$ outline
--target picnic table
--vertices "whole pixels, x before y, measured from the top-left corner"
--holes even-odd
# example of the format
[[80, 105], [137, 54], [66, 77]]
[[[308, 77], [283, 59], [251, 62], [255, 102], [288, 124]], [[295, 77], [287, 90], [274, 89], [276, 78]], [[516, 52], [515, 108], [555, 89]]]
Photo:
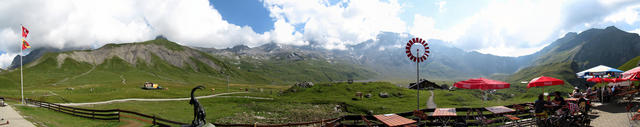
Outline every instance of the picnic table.
[[443, 123], [443, 126], [446, 126], [448, 124], [452, 117], [453, 117], [457, 116], [455, 108], [436, 108], [432, 114], [432, 116], [436, 118], [436, 120], [437, 120]]
[[515, 110], [513, 109], [508, 108], [504, 106], [494, 106], [492, 107], [485, 107], [485, 109], [493, 113], [494, 114], [501, 114], [515, 112]]
[[[565, 98], [565, 101], [572, 102], [579, 102], [577, 101], [581, 98]], [[589, 101], [589, 99], [585, 98], [583, 98], [587, 101]]]
[[414, 123], [417, 121], [409, 119], [408, 119], [398, 115], [394, 114], [383, 114], [379, 115], [374, 115], [375, 118], [382, 122], [386, 125], [392, 127], [397, 126], [401, 126]]
[[437, 117], [446, 117], [457, 116], [455, 108], [436, 108], [433, 113], [432, 116]]
[[[494, 116], [497, 117], [502, 114], [511, 113], [515, 112], [515, 110], [510, 108], [508, 108], [504, 106], [494, 106], [492, 107], [485, 107], [485, 109], [493, 113]], [[512, 120], [519, 120], [519, 118], [515, 116], [511, 115], [506, 115], [504, 116]], [[505, 121], [500, 121], [503, 122]]]

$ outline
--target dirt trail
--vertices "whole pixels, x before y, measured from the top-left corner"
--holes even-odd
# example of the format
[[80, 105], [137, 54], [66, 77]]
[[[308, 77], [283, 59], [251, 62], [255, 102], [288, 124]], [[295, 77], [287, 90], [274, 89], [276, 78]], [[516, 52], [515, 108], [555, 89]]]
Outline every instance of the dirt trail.
[[[105, 101], [97, 102], [77, 103], [56, 103], [58, 104], [66, 106], [73, 106], [90, 105], [105, 104], [121, 102], [134, 101], [148, 101], [152, 102], [165, 101], [181, 101], [190, 100], [190, 98], [174, 98], [158, 99], [154, 99], [134, 98], [129, 98], [127, 99], [120, 99]], [[232, 92], [230, 93], [223, 93], [211, 95], [204, 96], [200, 96], [196, 97], [198, 99], [215, 97], [219, 96], [220, 97], [237, 97], [255, 99], [262, 99], [271, 100], [274, 98], [249, 97], [251, 96], [221, 96], [224, 95], [238, 94], [245, 93], [249, 93], [247, 92]]]
[[82, 76], [86, 75], [90, 73], [97, 68], [95, 67], [97, 66], [93, 66], [90, 70], [79, 75], [74, 76], [70, 78], [64, 78], [64, 79], [57, 82], [53, 84], [50, 84], [54, 86], [61, 83], [66, 82], [66, 81], [75, 79]]
[[430, 91], [431, 95], [429, 98], [429, 100], [427, 102], [427, 108], [436, 108], [437, 106], [434, 101], [434, 99], [433, 101], [434, 95], [433, 91]]
[[126, 85], [126, 80], [123, 75], [120, 75], [120, 77], [122, 80], [122, 84], [125, 85]]

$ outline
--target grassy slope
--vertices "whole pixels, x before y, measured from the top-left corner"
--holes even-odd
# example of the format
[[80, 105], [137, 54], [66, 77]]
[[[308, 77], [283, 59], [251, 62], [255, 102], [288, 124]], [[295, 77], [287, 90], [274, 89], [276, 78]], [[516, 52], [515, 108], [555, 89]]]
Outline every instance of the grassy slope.
[[509, 77], [508, 77], [507, 81], [511, 83], [511, 88], [507, 89], [506, 93], [511, 94], [516, 94], [519, 98], [533, 100], [532, 98], [536, 97], [538, 94], [542, 93], [542, 88], [531, 88], [527, 89], [525, 84], [519, 83], [522, 81], [529, 81], [534, 78], [541, 76], [546, 76], [560, 79], [565, 81], [565, 85], [550, 86], [544, 87], [544, 92], [550, 92], [559, 91], [567, 93], [572, 91], [574, 84], [571, 84], [570, 81], [576, 80], [575, 73], [572, 69], [572, 62], [565, 62], [561, 63], [555, 63], [530, 67], [521, 70]]
[[115, 127], [120, 126], [126, 124], [116, 121], [111, 121], [95, 120], [84, 118], [74, 116], [53, 111], [44, 108], [25, 106], [14, 106], [15, 109], [19, 111], [21, 115], [25, 116], [27, 120], [33, 123], [37, 126], [58, 127], [76, 126], [95, 127]]
[[[24, 82], [25, 96], [52, 102], [84, 102], [99, 101], [123, 98], [153, 98], [184, 97], [188, 96], [188, 91], [196, 85], [203, 85], [208, 88], [214, 88], [219, 91], [228, 91], [226, 85], [226, 74], [214, 69], [199, 61], [195, 61], [197, 69], [175, 67], [155, 56], [151, 58], [152, 65], [139, 61], [134, 66], [117, 57], [112, 58], [99, 65], [92, 65], [67, 58], [60, 69], [57, 65], [56, 53], [49, 53], [40, 58], [37, 63], [24, 69]], [[314, 81], [326, 82], [334, 80], [346, 80], [348, 76], [357, 79], [364, 79], [373, 75], [373, 73], [352, 65], [336, 63], [331, 63], [315, 60], [293, 61], [265, 61], [261, 63], [253, 61], [244, 61], [239, 65], [232, 65], [201, 52], [207, 57], [223, 68], [225, 73], [230, 74], [231, 83], [250, 84], [257, 85], [264, 84], [287, 85], [299, 81]], [[18, 69], [13, 71], [0, 73], [0, 96], [20, 97], [20, 73]], [[156, 44], [163, 45], [171, 50], [183, 50], [187, 48], [165, 40], [153, 40], [147, 42], [124, 44], [109, 44], [102, 48], [144, 44]], [[150, 81], [170, 89], [152, 91], [139, 89], [145, 81]], [[251, 85], [230, 87], [233, 91], [243, 88], [256, 88]], [[124, 78], [126, 84], [121, 83]]]
[[640, 56], [636, 56], [636, 57], [628, 61], [616, 69], [618, 69], [624, 71], [626, 71], [634, 68], [638, 66], [637, 63], [638, 65], [638, 61], [640, 61]]
[[[348, 84], [344, 83], [318, 84], [311, 88], [291, 88], [286, 92], [280, 94], [268, 92], [257, 92], [233, 96], [255, 96], [276, 98], [273, 100], [262, 100], [239, 98], [214, 98], [200, 99], [207, 112], [208, 121], [223, 123], [279, 123], [309, 121], [331, 118], [346, 114], [366, 114], [368, 113], [379, 114], [405, 112], [415, 110], [416, 106], [416, 91], [395, 86], [396, 85], [384, 82], [372, 82], [368, 83], [360, 83]], [[192, 108], [187, 101], [174, 101], [170, 102], [141, 102], [119, 103], [107, 105], [85, 106], [86, 108], [105, 109], [111, 109], [116, 108], [130, 110], [150, 114], [169, 119], [187, 122], [192, 118]], [[454, 91], [434, 90], [435, 97], [435, 101], [439, 107], [477, 107], [514, 104], [514, 103], [531, 102], [531, 99], [508, 98], [509, 95], [497, 94], [488, 95], [492, 99], [483, 105], [481, 98], [481, 94], [479, 90], [458, 90]], [[424, 90], [420, 92], [421, 108], [426, 108], [426, 102], [430, 95], [429, 91]], [[360, 100], [354, 100], [356, 92], [371, 93], [373, 97]], [[336, 105], [342, 105], [347, 106], [346, 113], [335, 113], [332, 108]], [[390, 98], [382, 98], [377, 95], [381, 92], [389, 92]], [[255, 116], [265, 117], [265, 119], [260, 119]], [[161, 105], [172, 105], [170, 106], [159, 106]], [[294, 89], [297, 92], [290, 92]]]

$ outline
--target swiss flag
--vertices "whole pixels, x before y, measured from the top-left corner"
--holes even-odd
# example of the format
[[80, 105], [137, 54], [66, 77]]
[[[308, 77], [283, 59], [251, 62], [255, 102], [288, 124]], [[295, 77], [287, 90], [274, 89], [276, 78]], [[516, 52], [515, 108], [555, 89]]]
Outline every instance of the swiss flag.
[[27, 30], [23, 25], [22, 27], [22, 37], [25, 38], [26, 38], [29, 32], [28, 28]]

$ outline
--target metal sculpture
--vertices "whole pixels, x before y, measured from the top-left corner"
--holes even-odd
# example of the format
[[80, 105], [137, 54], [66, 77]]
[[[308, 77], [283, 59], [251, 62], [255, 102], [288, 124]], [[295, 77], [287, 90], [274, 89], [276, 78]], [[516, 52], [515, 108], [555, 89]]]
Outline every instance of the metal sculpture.
[[[419, 106], [420, 104], [420, 97], [419, 99], [420, 94], [419, 89], [420, 91], [420, 86], [419, 81], [420, 83], [419, 76], [419, 63], [421, 62], [425, 62], [430, 53], [428, 45], [428, 43], [424, 40], [420, 38], [412, 38], [406, 45], [406, 51], [407, 56], [411, 61], [416, 62], [417, 78], [415, 85], [418, 85], [416, 86], [417, 94], [417, 109], [415, 110], [420, 110]], [[422, 47], [418, 47], [417, 46], [416, 51], [414, 55], [411, 51], [413, 46], [416, 46], [416, 44], [422, 45]], [[418, 119], [418, 124], [420, 121], [420, 119]]]
[[197, 86], [191, 90], [191, 98], [189, 102], [189, 104], [193, 105], [194, 109], [194, 119], [193, 119], [191, 127], [199, 127], [203, 126], [207, 123], [205, 119], [206, 115], [204, 108], [202, 106], [196, 98], [195, 99], [194, 92], [198, 89], [204, 89], [204, 87], [202, 86]]

